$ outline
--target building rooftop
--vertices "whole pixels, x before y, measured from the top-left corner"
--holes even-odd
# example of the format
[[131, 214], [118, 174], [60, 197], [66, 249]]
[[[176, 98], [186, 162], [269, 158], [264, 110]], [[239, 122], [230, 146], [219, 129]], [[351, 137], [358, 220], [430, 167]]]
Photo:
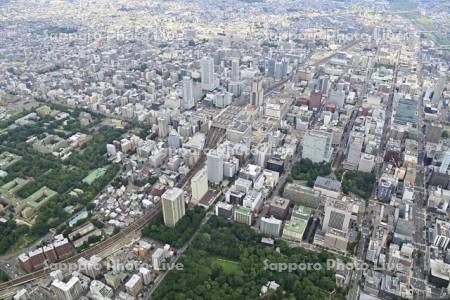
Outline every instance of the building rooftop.
[[317, 187], [326, 189], [338, 192], [341, 190], [341, 184], [339, 181], [323, 177], [320, 176], [316, 178], [314, 185], [314, 187]]
[[261, 220], [263, 222], [269, 223], [275, 225], [280, 225], [282, 224], [282, 220], [280, 220], [272, 216], [268, 218], [266, 217], [262, 217]]
[[241, 214], [250, 215], [251, 213], [251, 209], [247, 207], [243, 206], [240, 206], [235, 208], [235, 212]]
[[290, 201], [288, 199], [276, 196], [272, 202], [271, 202], [270, 206], [273, 207], [279, 208], [281, 209], [285, 209], [289, 207]]
[[289, 231], [297, 232], [298, 233], [303, 234], [306, 228], [307, 224], [306, 222], [293, 221], [289, 221], [285, 223], [284, 227], [284, 231], [288, 230]]
[[128, 288], [133, 288], [141, 279], [141, 277], [139, 275], [135, 274], [133, 274], [130, 279], [126, 282], [125, 286]]
[[443, 261], [435, 259], [430, 259], [430, 271], [432, 276], [448, 281], [449, 281], [449, 275], [450, 265], [443, 262]]
[[394, 122], [401, 125], [405, 125], [409, 123], [410, 124], [415, 125], [417, 121], [417, 100], [407, 99], [404, 98], [400, 100], [394, 116]]
[[311, 215], [313, 211], [312, 209], [305, 206], [299, 205], [295, 205], [292, 212], [292, 217], [299, 219], [301, 219], [308, 220]]
[[179, 188], [174, 187], [174, 188], [169, 189], [161, 196], [165, 199], [173, 201], [177, 199], [183, 194], [183, 190]]
[[52, 286], [56, 287], [61, 290], [66, 291], [68, 292], [78, 281], [79, 283], [79, 278], [74, 276], [72, 277], [71, 277], [69, 281], [66, 283], [59, 280], [57, 280], [53, 281]]

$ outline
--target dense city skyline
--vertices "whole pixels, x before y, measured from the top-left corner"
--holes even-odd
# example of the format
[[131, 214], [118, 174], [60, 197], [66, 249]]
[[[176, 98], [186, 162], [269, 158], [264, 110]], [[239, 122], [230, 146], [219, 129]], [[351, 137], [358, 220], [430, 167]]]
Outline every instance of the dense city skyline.
[[447, 298], [450, 294], [450, 192], [449, 105], [450, 7], [447, 1], [407, 0], [372, 1], [222, 0], [167, 1], [109, 0], [0, 0], [0, 299], [292, 299], [343, 299], [354, 300]]

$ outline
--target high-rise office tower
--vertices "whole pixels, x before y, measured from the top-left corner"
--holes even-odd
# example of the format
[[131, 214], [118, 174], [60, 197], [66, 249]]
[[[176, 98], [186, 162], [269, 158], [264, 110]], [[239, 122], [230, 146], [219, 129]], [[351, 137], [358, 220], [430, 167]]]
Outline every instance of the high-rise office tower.
[[186, 76], [184, 77], [183, 78], [183, 93], [181, 105], [182, 109], [189, 109], [193, 108], [195, 104], [194, 100], [193, 89], [193, 82], [191, 78], [187, 76]]
[[282, 79], [283, 75], [283, 63], [281, 61], [277, 61], [276, 63], [275, 61], [274, 76], [275, 80], [279, 80]]
[[381, 37], [382, 31], [380, 27], [374, 27], [372, 34], [372, 37], [376, 44], [377, 43], [380, 41]]
[[137, 274], [133, 274], [129, 280], [125, 283], [125, 287], [127, 291], [127, 293], [134, 297], [136, 297], [139, 293], [141, 290], [143, 286], [142, 281], [142, 277]]
[[232, 82], [236, 82], [240, 80], [240, 69], [239, 60], [235, 59], [232, 60], [231, 76], [231, 80]]
[[221, 183], [223, 179], [223, 156], [214, 149], [213, 149], [208, 152], [207, 157], [207, 171], [208, 181], [212, 183], [217, 184]]
[[272, 77], [274, 77], [275, 73], [275, 65], [276, 61], [273, 59], [269, 59], [267, 62], [267, 76]]
[[307, 158], [314, 162], [318, 163], [323, 161], [327, 162], [331, 162], [331, 156], [333, 151], [332, 146], [332, 133], [324, 131], [316, 130], [309, 130], [305, 135], [303, 141], [303, 147], [302, 158]]
[[262, 82], [262, 78], [258, 77], [253, 79], [251, 89], [251, 101], [250, 103], [257, 108], [263, 105], [264, 89], [263, 91]]
[[228, 87], [228, 91], [234, 95], [232, 96], [239, 97], [241, 95], [242, 87], [242, 82], [238, 81], [240, 82], [230, 82]]
[[330, 78], [327, 76], [321, 76], [318, 81], [318, 89], [320, 90], [323, 95], [327, 95], [330, 88]]
[[441, 75], [437, 83], [436, 84], [433, 95], [432, 100], [433, 103], [438, 103], [440, 100], [446, 84], [447, 77], [445, 74], [441, 74]]
[[359, 132], [353, 132], [350, 138], [348, 152], [346, 162], [346, 166], [347, 164], [348, 168], [353, 170], [357, 168], [360, 161], [363, 143], [364, 141], [364, 134]]
[[192, 202], [196, 204], [205, 196], [208, 191], [208, 183], [207, 168], [203, 168], [192, 177], [191, 182], [192, 198]]
[[162, 138], [167, 137], [169, 133], [169, 118], [164, 116], [162, 116], [158, 118], [158, 136]]
[[179, 220], [185, 215], [185, 205], [184, 201], [183, 190], [175, 187], [168, 190], [163, 194], [161, 198], [163, 214], [164, 221], [165, 225], [170, 227], [174, 227]]
[[201, 77], [202, 89], [210, 91], [214, 89], [215, 87], [214, 66], [214, 61], [212, 57], [205, 57], [200, 60], [201, 69]]
[[322, 93], [318, 90], [312, 90], [310, 93], [310, 99], [308, 103], [309, 109], [312, 110], [314, 109], [319, 110], [322, 104]]

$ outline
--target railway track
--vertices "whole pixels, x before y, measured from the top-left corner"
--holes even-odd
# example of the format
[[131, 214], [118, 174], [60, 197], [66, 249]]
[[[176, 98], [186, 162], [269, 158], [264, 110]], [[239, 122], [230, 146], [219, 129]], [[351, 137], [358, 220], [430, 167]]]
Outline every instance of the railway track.
[[[61, 264], [68, 263], [72, 263], [76, 262], [79, 258], [84, 257], [89, 257], [104, 251], [122, 241], [126, 237], [130, 234], [139, 230], [143, 228], [147, 222], [157, 215], [161, 210], [161, 206], [160, 204], [151, 211], [146, 213], [137, 220], [123, 230], [118, 233], [110, 238], [105, 240], [85, 251], [74, 255], [57, 263]], [[0, 294], [0, 299], [2, 296], [3, 292], [15, 287], [20, 286], [48, 275], [52, 271], [50, 267], [45, 267], [45, 268], [28, 274], [11, 280], [7, 282], [0, 284], [0, 291], [2, 294]]]
[[[74, 255], [66, 259], [59, 262], [60, 263], [73, 263], [82, 257], [88, 257], [102, 252], [121, 241], [130, 234], [143, 228], [147, 222], [161, 212], [161, 203], [155, 209], [145, 214], [129, 226], [110, 238], [109, 238], [85, 251]], [[11, 290], [27, 283], [31, 282], [49, 275], [52, 270], [49, 266], [45, 268], [11, 280], [4, 283], [0, 284], [0, 299], [4, 299], [12, 294]], [[217, 127], [212, 127], [205, 141], [205, 149], [210, 149], [216, 146], [218, 142], [222, 139], [225, 133], [225, 130]], [[202, 151], [200, 158], [196, 164], [182, 180], [176, 185], [181, 188], [185, 188], [190, 179], [202, 168], [207, 156]], [[361, 41], [357, 40], [341, 48], [332, 54], [313, 63], [312, 66], [317, 66], [324, 63], [336, 55], [340, 51], [345, 51]], [[266, 95], [279, 88], [291, 80], [296, 72], [293, 72], [288, 78], [276, 83], [267, 89], [263, 94]]]
[[226, 131], [224, 129], [216, 127], [212, 127], [209, 132], [206, 138], [205, 142], [205, 146], [203, 151], [201, 151], [200, 157], [194, 167], [189, 171], [187, 175], [178, 182], [177, 187], [185, 189], [187, 185], [191, 179], [203, 166], [206, 159], [205, 151], [216, 147], [218, 143], [224, 136]]
[[[121, 242], [131, 234], [141, 229], [153, 218], [162, 211], [160, 202], [154, 209], [146, 213], [130, 225], [115, 235], [105, 240], [85, 251], [74, 255], [57, 263], [59, 264], [70, 263], [74, 263], [82, 257], [88, 257], [105, 251]], [[10, 297], [14, 294], [14, 290], [18, 287], [49, 275], [52, 270], [49, 266], [45, 268], [22, 276], [0, 284], [0, 299], [4, 299]], [[219, 141], [224, 137], [225, 130], [213, 126], [208, 134], [205, 143], [205, 149], [210, 149], [216, 146]], [[199, 160], [196, 164], [183, 179], [178, 182], [177, 186], [181, 188], [185, 188], [190, 180], [203, 166], [207, 156], [202, 152]]]

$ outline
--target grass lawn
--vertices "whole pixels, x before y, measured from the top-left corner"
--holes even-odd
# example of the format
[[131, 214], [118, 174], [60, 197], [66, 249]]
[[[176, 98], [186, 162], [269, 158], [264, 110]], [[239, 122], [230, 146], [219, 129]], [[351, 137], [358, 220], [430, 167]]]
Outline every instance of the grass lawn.
[[89, 173], [89, 175], [85, 177], [82, 181], [84, 183], [88, 183], [86, 184], [90, 185], [96, 180], [101, 177], [106, 173], [107, 169], [107, 167], [104, 167], [96, 169]]
[[239, 265], [238, 262], [224, 259], [220, 258], [215, 258], [213, 264], [217, 265], [223, 268], [224, 272], [227, 274], [234, 274], [240, 271], [241, 270]]

